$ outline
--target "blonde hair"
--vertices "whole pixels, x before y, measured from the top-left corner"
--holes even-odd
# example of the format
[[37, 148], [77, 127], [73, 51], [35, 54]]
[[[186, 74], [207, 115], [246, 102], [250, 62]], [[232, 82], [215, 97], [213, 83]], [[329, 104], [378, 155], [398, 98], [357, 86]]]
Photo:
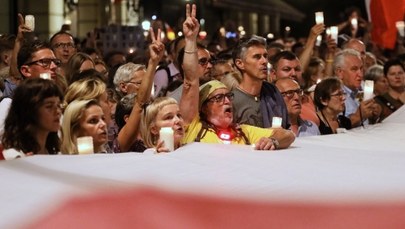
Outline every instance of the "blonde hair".
[[151, 148], [156, 147], [158, 136], [152, 134], [151, 129], [155, 124], [157, 115], [159, 111], [163, 109], [166, 105], [175, 104], [177, 104], [177, 102], [174, 98], [168, 97], [157, 97], [151, 104], [146, 107], [143, 115], [141, 120], [140, 131], [141, 136], [144, 142], [145, 146]]
[[75, 100], [89, 100], [94, 99], [98, 100], [106, 91], [107, 88], [105, 83], [101, 80], [97, 78], [84, 78], [79, 80], [72, 83], [68, 88], [65, 95], [65, 104], [63, 105], [67, 106], [70, 103]]
[[77, 141], [78, 133], [80, 129], [80, 121], [86, 109], [93, 105], [99, 106], [98, 101], [94, 100], [75, 100], [70, 103], [66, 108], [63, 116], [62, 127], [62, 137], [61, 154], [78, 154], [77, 145]]

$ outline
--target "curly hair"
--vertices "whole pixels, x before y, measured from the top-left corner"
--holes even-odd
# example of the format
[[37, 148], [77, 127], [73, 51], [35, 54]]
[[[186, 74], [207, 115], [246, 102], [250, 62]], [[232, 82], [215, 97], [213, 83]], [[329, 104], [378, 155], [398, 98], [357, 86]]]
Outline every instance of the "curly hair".
[[[8, 115], [5, 120], [4, 134], [2, 138], [2, 143], [5, 148], [14, 148], [26, 152], [32, 152], [35, 154], [40, 150], [40, 146], [35, 137], [39, 119], [38, 114], [39, 109], [45, 99], [51, 97], [57, 97], [63, 102], [63, 95], [59, 87], [52, 81], [39, 78], [26, 79], [16, 88]], [[56, 132], [50, 132], [47, 137], [46, 144], [45, 146], [49, 154], [57, 154], [60, 150], [60, 140]]]

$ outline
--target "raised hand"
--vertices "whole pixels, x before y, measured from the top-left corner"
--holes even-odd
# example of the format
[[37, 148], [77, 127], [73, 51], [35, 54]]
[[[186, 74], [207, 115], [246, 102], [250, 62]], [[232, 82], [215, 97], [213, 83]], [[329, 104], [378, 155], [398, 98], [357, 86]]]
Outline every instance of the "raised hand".
[[150, 28], [150, 33], [152, 42], [149, 47], [150, 56], [150, 60], [156, 63], [159, 63], [163, 56], [165, 51], [165, 47], [163, 43], [161, 41], [161, 29], [158, 29], [157, 36], [155, 36], [153, 29], [154, 28]]
[[314, 36], [315, 38], [319, 35], [323, 33], [325, 29], [325, 25], [323, 24], [317, 24], [313, 26], [310, 31], [310, 36]]
[[197, 19], [196, 18], [196, 6], [194, 3], [190, 8], [190, 5], [188, 3], [186, 6], [186, 19], [183, 24], [183, 32], [185, 37], [188, 38], [196, 38], [198, 34], [200, 27], [200, 25]]
[[19, 13], [18, 16], [18, 21], [19, 23], [17, 36], [17, 40], [23, 40], [24, 38], [24, 37], [23, 33], [26, 32], [32, 32], [32, 30], [26, 26], [25, 25], [25, 21], [22, 15], [22, 14]]

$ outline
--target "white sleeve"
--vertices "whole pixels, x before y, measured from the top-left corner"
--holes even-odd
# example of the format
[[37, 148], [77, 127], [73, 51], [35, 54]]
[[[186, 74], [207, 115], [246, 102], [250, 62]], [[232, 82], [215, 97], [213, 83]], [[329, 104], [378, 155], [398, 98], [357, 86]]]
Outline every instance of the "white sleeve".
[[4, 132], [4, 126], [5, 120], [7, 116], [11, 105], [12, 99], [8, 98], [4, 98], [0, 103], [0, 142]]
[[167, 72], [165, 69], [161, 69], [157, 71], [156, 72], [154, 78], [155, 91], [155, 95], [158, 95], [162, 88], [166, 88], [167, 87], [169, 82]]
[[24, 153], [13, 148], [8, 148], [10, 149], [7, 149], [2, 152], [3, 154], [4, 159], [7, 160], [12, 160], [18, 158], [25, 157], [25, 154]]

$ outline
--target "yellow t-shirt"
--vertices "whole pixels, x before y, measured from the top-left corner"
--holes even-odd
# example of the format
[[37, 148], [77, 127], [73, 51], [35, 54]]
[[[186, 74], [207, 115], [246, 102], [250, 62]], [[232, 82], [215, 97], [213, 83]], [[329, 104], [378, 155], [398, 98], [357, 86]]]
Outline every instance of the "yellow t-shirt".
[[[265, 137], [270, 137], [274, 134], [272, 129], [263, 128], [247, 125], [242, 124], [240, 126], [243, 132], [249, 140], [251, 144], [255, 144], [260, 138]], [[182, 141], [182, 144], [186, 144], [189, 143], [194, 142], [199, 132], [202, 127], [202, 124], [198, 115], [190, 124], [186, 127], [185, 136]], [[214, 130], [208, 129], [205, 135], [201, 137], [200, 142], [205, 143], [224, 143], [217, 135]], [[231, 140], [231, 144], [246, 144], [242, 137], [237, 137]]]

